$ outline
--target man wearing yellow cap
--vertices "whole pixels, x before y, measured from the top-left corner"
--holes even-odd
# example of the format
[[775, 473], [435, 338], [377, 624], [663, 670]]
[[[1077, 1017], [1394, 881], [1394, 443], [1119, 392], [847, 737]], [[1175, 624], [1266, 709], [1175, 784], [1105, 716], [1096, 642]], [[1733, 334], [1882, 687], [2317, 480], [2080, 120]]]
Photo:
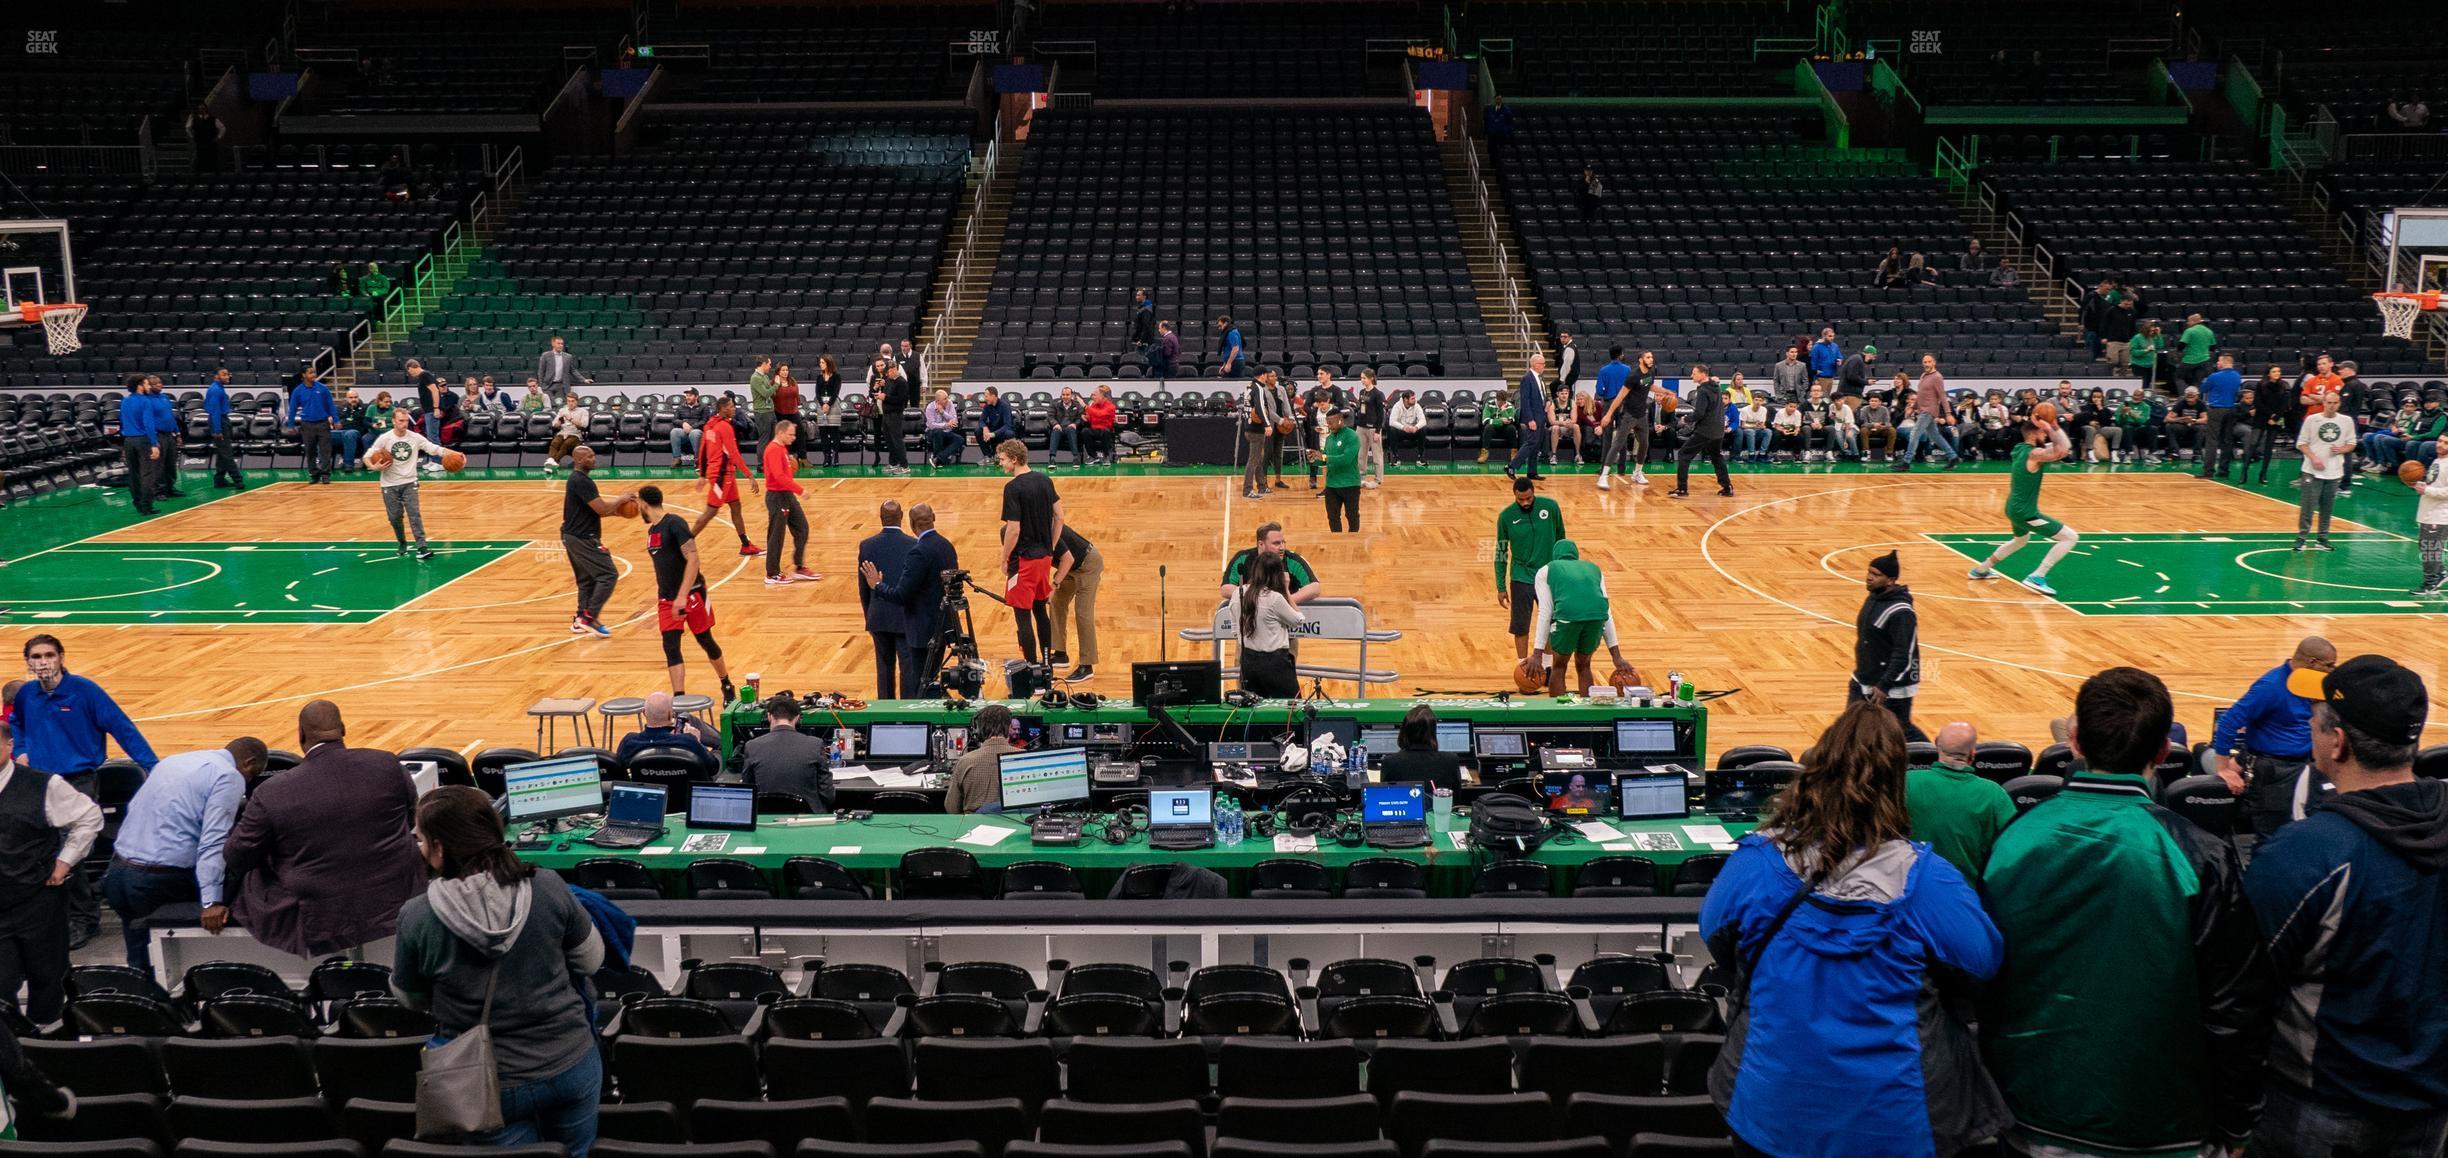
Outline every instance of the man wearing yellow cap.
[[2321, 678], [2338, 665], [2337, 650], [2328, 640], [2315, 636], [2303, 639], [2288, 660], [2263, 674], [2217, 721], [2212, 741], [2218, 775], [2241, 797], [2256, 834], [2265, 839], [2295, 816], [2296, 783], [2312, 757], [2311, 707], [2321, 696]]

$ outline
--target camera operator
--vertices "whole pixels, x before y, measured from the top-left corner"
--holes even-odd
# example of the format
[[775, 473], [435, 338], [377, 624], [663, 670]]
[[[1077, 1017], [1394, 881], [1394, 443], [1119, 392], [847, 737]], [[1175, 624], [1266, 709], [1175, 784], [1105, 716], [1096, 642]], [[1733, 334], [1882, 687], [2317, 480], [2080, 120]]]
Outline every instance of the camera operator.
[[909, 521], [917, 535], [897, 576], [889, 578], [872, 562], [861, 562], [860, 571], [873, 597], [894, 602], [904, 609], [906, 629], [900, 640], [900, 684], [905, 698], [914, 698], [930, 673], [922, 669], [945, 622], [946, 573], [959, 570], [958, 554], [948, 539], [935, 531], [936, 516], [930, 504], [919, 503], [909, 510]]

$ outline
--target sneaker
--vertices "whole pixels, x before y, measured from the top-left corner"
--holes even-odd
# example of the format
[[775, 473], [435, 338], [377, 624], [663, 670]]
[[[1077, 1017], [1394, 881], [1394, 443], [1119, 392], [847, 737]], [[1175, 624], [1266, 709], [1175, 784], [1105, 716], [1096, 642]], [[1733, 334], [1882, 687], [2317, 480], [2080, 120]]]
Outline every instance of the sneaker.
[[764, 581], [766, 586], [773, 587], [786, 586], [791, 584], [794, 580], [787, 574], [768, 575]]
[[1072, 683], [1083, 682], [1093, 677], [1094, 673], [1092, 666], [1083, 664], [1074, 668], [1062, 678], [1063, 682]]
[[794, 580], [801, 582], [813, 582], [823, 578], [820, 574], [804, 567], [795, 567], [791, 573]]
[[1952, 458], [1948, 460], [1944, 469], [1948, 471], [1955, 471], [1963, 461], [1959, 458]]
[[1364, 488], [1371, 489], [1378, 489], [1380, 485], [1379, 481], [1375, 479], [1365, 479], [1362, 484]]
[[1999, 577], [1996, 572], [1985, 567], [1977, 566], [1968, 571], [1967, 578], [1974, 580], [1989, 580]]
[[1070, 664], [1070, 659], [1066, 651], [1057, 650], [1048, 652], [1046, 656], [1046, 662], [1049, 667], [1061, 667]]
[[1480, 463], [1485, 463], [1489, 458], [1489, 452], [1483, 449], [1478, 452], [1476, 461]]
[[1724, 488], [1717, 492], [1718, 496], [1729, 498], [1734, 497], [1735, 492], [1730, 488]]
[[574, 617], [569, 628], [572, 634], [587, 634], [590, 629], [584, 619]]
[[2313, 543], [2312, 550], [2319, 552], [2331, 552], [2335, 550], [2334, 546], [2327, 540], [2321, 540]]
[[2448, 583], [2435, 581], [2418, 586], [2411, 591], [2412, 595], [2419, 597], [2437, 597], [2442, 595], [2444, 588], [2448, 588]]
[[1611, 486], [1609, 475], [1606, 471], [1602, 470], [1596, 481], [1596, 489], [1603, 491], [1611, 490]]
[[2308, 549], [2308, 545], [2305, 540], [2299, 539], [2292, 545], [2292, 553], [2303, 553]]
[[436, 552], [430, 547], [419, 548], [415, 556], [421, 561], [430, 561], [436, 556]]
[[722, 702], [726, 704], [737, 701], [736, 686], [730, 679], [721, 679]]
[[1278, 490], [1287, 490], [1291, 489], [1290, 484], [1279, 478], [1273, 481], [1272, 488]]
[[597, 620], [590, 620], [585, 622], [584, 630], [600, 637], [609, 637], [612, 633], [611, 629]]
[[743, 541], [740, 547], [739, 554], [744, 557], [757, 556], [763, 554], [763, 549], [752, 542]]
[[2049, 584], [2045, 576], [2033, 575], [2024, 579], [2022, 585], [2035, 592], [2052, 596], [2056, 595], [2055, 589]]
[[[420, 467], [421, 472], [431, 474], [441, 473], [443, 468], [439, 463], [429, 460]], [[328, 479], [323, 480], [328, 482]]]
[[1667, 492], [1667, 497], [1674, 499], [1683, 499], [1689, 497], [1689, 491], [1678, 489]]
[[1643, 472], [1635, 470], [1631, 477], [1632, 484], [1636, 486], [1645, 486], [1649, 481]]
[[403, 542], [398, 545], [396, 549], [397, 558], [407, 558], [410, 550], [408, 545]]

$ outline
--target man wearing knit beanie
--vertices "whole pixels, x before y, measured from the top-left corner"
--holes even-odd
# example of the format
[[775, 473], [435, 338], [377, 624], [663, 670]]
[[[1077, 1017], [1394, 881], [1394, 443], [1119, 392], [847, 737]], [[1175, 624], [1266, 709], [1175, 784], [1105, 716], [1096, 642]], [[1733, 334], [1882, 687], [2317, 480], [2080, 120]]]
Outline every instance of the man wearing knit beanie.
[[1897, 719], [1909, 741], [1927, 741], [1927, 735], [1912, 723], [1912, 706], [1920, 684], [1921, 664], [1918, 643], [1917, 616], [1910, 590], [1900, 583], [1899, 557], [1892, 551], [1871, 560], [1865, 577], [1868, 594], [1857, 618], [1854, 666], [1848, 689], [1848, 703], [1866, 698], [1888, 709]]

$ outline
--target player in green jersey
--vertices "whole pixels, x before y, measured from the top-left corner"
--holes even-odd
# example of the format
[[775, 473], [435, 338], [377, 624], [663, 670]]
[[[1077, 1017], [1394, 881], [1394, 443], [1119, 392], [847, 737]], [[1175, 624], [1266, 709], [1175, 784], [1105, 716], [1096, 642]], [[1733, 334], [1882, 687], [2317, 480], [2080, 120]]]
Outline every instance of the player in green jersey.
[[2038, 501], [2046, 466], [2072, 454], [2070, 439], [2056, 423], [2027, 418], [2022, 425], [2022, 441], [2012, 454], [2010, 490], [2003, 512], [2013, 537], [1998, 547], [1983, 563], [1969, 571], [1970, 579], [1983, 580], [1997, 577], [1996, 567], [2005, 559], [2024, 548], [2035, 532], [2054, 541], [2042, 563], [2023, 582], [2025, 587], [2045, 595], [2056, 594], [2045, 576], [2076, 545], [2079, 535], [2072, 529], [2041, 512]]

